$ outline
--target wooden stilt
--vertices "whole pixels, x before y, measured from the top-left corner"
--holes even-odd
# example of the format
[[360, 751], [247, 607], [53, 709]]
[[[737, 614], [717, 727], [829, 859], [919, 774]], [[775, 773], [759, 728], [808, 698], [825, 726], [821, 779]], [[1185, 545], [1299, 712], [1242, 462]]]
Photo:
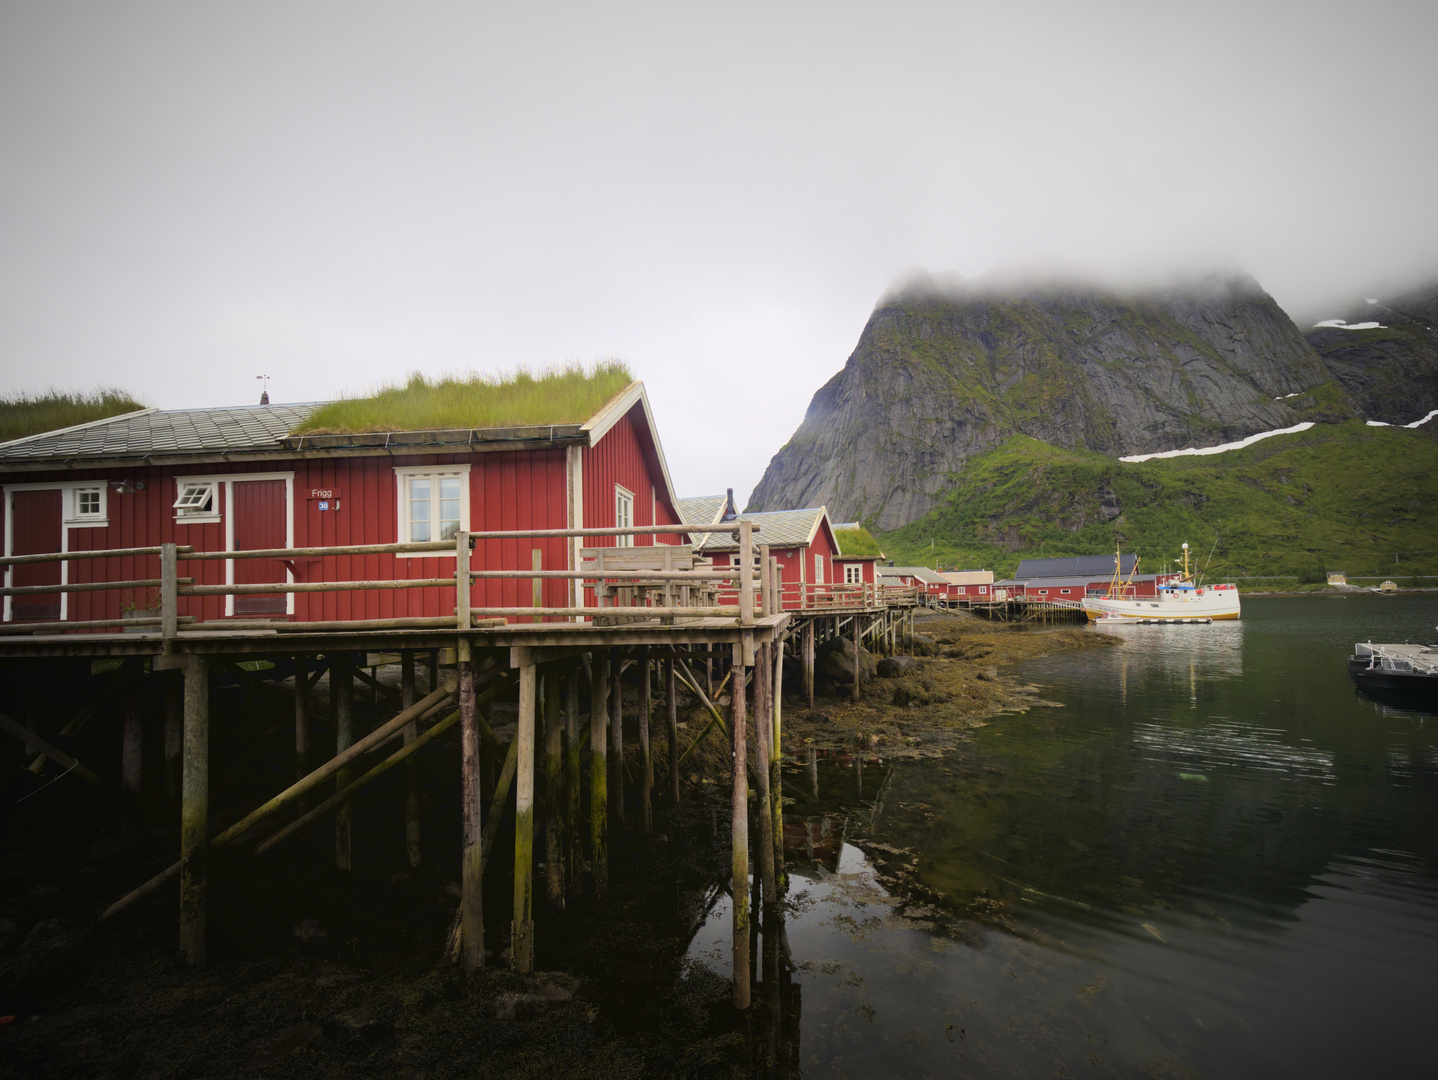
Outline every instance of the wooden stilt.
[[774, 675], [772, 694], [773, 707], [771, 724], [770, 763], [770, 797], [774, 824], [773, 829], [774, 851], [778, 892], [782, 893], [787, 888], [787, 878], [785, 870], [783, 840], [782, 775], [781, 763], [782, 749], [781, 729], [782, 723], [782, 699], [784, 651], [783, 642], [775, 644]]
[[609, 820], [621, 827], [625, 824], [623, 725], [622, 703], [623, 699], [623, 651], [614, 647], [610, 652], [610, 732], [608, 789], [609, 805]]
[[567, 802], [563, 788], [564, 776], [563, 746], [564, 728], [561, 697], [562, 691], [560, 673], [551, 666], [545, 674], [543, 700], [544, 728], [544, 821], [547, 900], [550, 910], [557, 912], [563, 910], [565, 903], [565, 874], [566, 852], [563, 820]]
[[731, 696], [731, 729], [733, 741], [733, 774], [731, 800], [731, 895], [733, 903], [732, 934], [733, 1002], [736, 1009], [747, 1009], [750, 1004], [750, 955], [748, 834], [748, 799], [746, 731], [746, 695], [744, 690], [742, 645], [734, 645], [735, 683]]
[[812, 709], [815, 703], [815, 628], [813, 619], [807, 619], [801, 631], [801, 641], [803, 690], [807, 706]]
[[591, 689], [590, 734], [591, 767], [590, 784], [590, 859], [594, 896], [603, 898], [608, 892], [607, 839], [608, 828], [607, 807], [607, 717], [610, 675], [609, 650], [600, 649], [594, 654], [593, 677]]
[[651, 794], [653, 786], [653, 766], [650, 741], [650, 714], [652, 710], [652, 663], [646, 649], [640, 661], [641, 699], [639, 713], [639, 736], [641, 751], [640, 806], [640, 819], [641, 831], [646, 835], [652, 832], [652, 815]]
[[771, 644], [762, 644], [756, 649], [754, 685], [753, 689], [756, 763], [758, 798], [756, 810], [758, 815], [759, 872], [764, 908], [770, 908], [775, 904], [777, 896], [775, 871], [772, 805], [770, 799], [770, 762], [772, 707], [770, 699], [770, 686], [773, 674], [770, 657]]
[[583, 831], [580, 820], [581, 808], [581, 757], [579, 711], [579, 688], [581, 669], [577, 663], [570, 667], [565, 683], [565, 721], [566, 735], [565, 758], [565, 828], [568, 896], [575, 901], [582, 895], [583, 881]]
[[474, 670], [467, 641], [460, 646], [465, 655], [459, 664], [459, 696], [461, 735], [462, 838], [461, 865], [461, 959], [465, 972], [473, 972], [484, 966], [482, 812], [479, 772], [480, 737], [475, 693]]
[[[405, 826], [407, 859], [412, 869], [416, 869], [421, 865], [422, 855], [420, 832], [420, 789], [417, 757], [411, 756], [404, 762], [405, 790]], [[404, 650], [401, 655], [401, 709], [409, 709], [415, 703], [415, 657], [412, 650]], [[406, 745], [413, 743], [418, 736], [418, 721], [409, 723], [404, 729], [403, 740]]]
[[309, 772], [310, 741], [309, 720], [309, 673], [308, 656], [303, 653], [293, 656], [294, 674], [295, 760], [295, 776], [297, 780]]
[[[353, 672], [352, 659], [349, 654], [341, 652], [331, 657], [330, 668], [331, 693], [334, 701], [336, 733], [336, 754], [348, 748], [353, 742]], [[335, 821], [335, 864], [337, 870], [347, 871], [352, 868], [352, 845], [353, 803], [347, 801], [337, 811]], [[336, 772], [336, 790], [343, 789], [352, 778], [352, 771], [347, 767]]]
[[861, 664], [860, 659], [860, 616], [856, 613], [852, 620], [852, 634], [854, 650], [852, 700], [857, 703], [860, 699]]
[[164, 761], [167, 804], [172, 808], [178, 805], [180, 797], [183, 742], [184, 680], [183, 672], [178, 670], [161, 671], [164, 702]]
[[184, 671], [184, 691], [180, 882], [181, 886], [180, 946], [190, 967], [202, 968], [206, 961], [206, 910], [208, 834], [209, 672], [208, 661], [202, 657], [191, 657]]
[[669, 778], [670, 794], [672, 803], [677, 806], [680, 801], [680, 789], [678, 761], [677, 696], [675, 669], [675, 661], [671, 659], [665, 662], [665, 684], [667, 723]]
[[518, 746], [515, 786], [516, 793], [514, 899], [511, 946], [514, 969], [522, 974], [532, 972], [534, 955], [532, 904], [533, 888], [532, 878], [537, 675], [536, 665], [528, 664], [520, 667], [518, 723], [515, 736]]
[[122, 735], [122, 787], [126, 794], [137, 799], [140, 795], [143, 754], [142, 701], [143, 676], [137, 662], [131, 662], [133, 666], [127, 675], [125, 689], [125, 705]]

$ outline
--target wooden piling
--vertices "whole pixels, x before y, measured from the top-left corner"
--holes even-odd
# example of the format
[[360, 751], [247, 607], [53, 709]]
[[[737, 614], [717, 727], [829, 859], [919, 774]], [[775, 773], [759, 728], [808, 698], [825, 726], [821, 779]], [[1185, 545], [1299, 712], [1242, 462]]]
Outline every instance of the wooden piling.
[[856, 612], [852, 618], [854, 655], [853, 662], [853, 675], [852, 700], [857, 703], [860, 699], [861, 664], [860, 659], [860, 615]]
[[[336, 754], [348, 749], [353, 742], [353, 671], [351, 655], [338, 651], [330, 659], [331, 693], [334, 705], [336, 732]], [[335, 864], [337, 870], [346, 871], [352, 869], [352, 847], [353, 803], [347, 800], [335, 814]], [[352, 778], [351, 768], [345, 767], [336, 772], [336, 791], [345, 788]]]
[[563, 820], [567, 802], [563, 788], [564, 774], [563, 747], [564, 728], [561, 697], [562, 690], [559, 672], [551, 664], [544, 677], [543, 707], [544, 723], [544, 808], [545, 862], [547, 902], [550, 910], [556, 912], [563, 910], [565, 903], [565, 872], [566, 852]]
[[648, 836], [652, 830], [652, 815], [651, 794], [653, 786], [653, 767], [650, 740], [650, 715], [652, 708], [652, 664], [646, 648], [640, 661], [641, 695], [639, 714], [639, 737], [641, 750], [640, 819], [641, 831]]
[[514, 899], [511, 946], [514, 970], [520, 973], [533, 972], [534, 948], [532, 907], [533, 885], [532, 879], [533, 847], [534, 783], [537, 673], [535, 664], [527, 664], [520, 667], [518, 723], [515, 736], [518, 746], [515, 786], [516, 796]]
[[747, 750], [746, 745], [746, 700], [742, 644], [734, 646], [734, 686], [731, 692], [731, 729], [733, 744], [733, 770], [731, 800], [731, 871], [733, 1002], [736, 1009], [744, 1010], [750, 1006], [750, 961]]
[[464, 642], [461, 650], [466, 654], [459, 664], [459, 696], [461, 735], [462, 844], [461, 861], [461, 959], [465, 972], [473, 972], [484, 966], [483, 889], [483, 858], [482, 845], [483, 821], [479, 773], [480, 739], [473, 664], [469, 656], [468, 642]]
[[[766, 643], [758, 646], [756, 650], [754, 684], [753, 689], [756, 762], [758, 797], [756, 810], [758, 815], [759, 873], [764, 908], [773, 908], [777, 895], [775, 872], [772, 804], [770, 800], [771, 777], [770, 772], [770, 754], [772, 711], [770, 688], [772, 677], [770, 650], [774, 646]], [[737, 686], [735, 693], [743, 693]]]
[[677, 717], [677, 693], [675, 669], [675, 661], [671, 659], [665, 662], [666, 720], [667, 724], [669, 777], [670, 794], [672, 803], [677, 806], [680, 800]]
[[205, 657], [190, 657], [184, 672], [183, 749], [181, 797], [180, 920], [180, 946], [190, 967], [202, 968], [206, 961], [206, 913], [208, 836], [209, 666]]
[[298, 654], [293, 657], [294, 675], [295, 760], [295, 778], [299, 779], [309, 772], [310, 741], [309, 720], [309, 678], [308, 655]]
[[781, 763], [782, 751], [782, 701], [784, 646], [782, 642], [775, 642], [774, 677], [772, 688], [772, 708], [770, 754], [770, 796], [773, 819], [773, 837], [777, 884], [780, 893], [787, 887], [783, 845], [783, 792]]
[[[413, 755], [404, 762], [405, 792], [405, 829], [407, 858], [412, 869], [417, 869], [423, 860], [420, 833], [420, 788], [417, 758]], [[406, 710], [412, 707], [415, 701], [415, 658], [413, 650], [404, 650], [401, 654], [401, 709]], [[403, 741], [406, 746], [418, 739], [418, 725], [416, 720], [403, 728]]]
[[122, 731], [122, 758], [121, 767], [122, 787], [126, 794], [134, 798], [139, 798], [141, 787], [143, 752], [142, 700], [143, 676], [138, 662], [131, 661], [126, 677], [124, 717]]
[[610, 710], [608, 795], [609, 799], [609, 821], [623, 827], [625, 823], [623, 726], [622, 708], [623, 696], [623, 650], [613, 647], [610, 651]]
[[581, 673], [580, 664], [571, 664], [565, 683], [565, 723], [566, 735], [565, 758], [565, 800], [566, 874], [569, 898], [577, 901], [582, 894], [583, 882], [583, 830], [581, 826], [581, 757], [579, 711], [579, 685]]
[[812, 709], [815, 703], [815, 628], [813, 619], [806, 619], [801, 632], [801, 645], [803, 690], [807, 706]]
[[164, 764], [167, 805], [173, 808], [179, 804], [180, 798], [183, 743], [184, 681], [183, 671], [167, 670], [159, 673], [161, 677], [164, 703]]
[[590, 728], [591, 769], [590, 782], [590, 859], [594, 896], [602, 898], [608, 892], [607, 839], [608, 826], [607, 809], [607, 718], [610, 675], [609, 650], [598, 649], [594, 656], [591, 693]]

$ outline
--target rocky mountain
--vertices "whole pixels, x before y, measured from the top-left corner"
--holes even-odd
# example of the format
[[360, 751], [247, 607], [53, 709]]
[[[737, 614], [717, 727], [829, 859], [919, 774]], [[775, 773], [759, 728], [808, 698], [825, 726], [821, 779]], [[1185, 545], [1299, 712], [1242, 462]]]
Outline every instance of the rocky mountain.
[[918, 519], [933, 507], [971, 457], [1018, 433], [1064, 448], [1121, 455], [1220, 443], [1306, 420], [1344, 420], [1355, 411], [1312, 345], [1253, 278], [1231, 274], [1129, 293], [1090, 285], [964, 283], [954, 288], [919, 277], [878, 304], [845, 366], [815, 394], [800, 428], [773, 459], [750, 499], [749, 510], [826, 504], [837, 520], [862, 519], [886, 531]]
[[1438, 282], [1404, 292], [1393, 299], [1366, 298], [1348, 308], [1342, 318], [1323, 320], [1304, 334], [1307, 340], [1320, 355], [1324, 363], [1364, 417], [1392, 424], [1409, 424], [1438, 407]]

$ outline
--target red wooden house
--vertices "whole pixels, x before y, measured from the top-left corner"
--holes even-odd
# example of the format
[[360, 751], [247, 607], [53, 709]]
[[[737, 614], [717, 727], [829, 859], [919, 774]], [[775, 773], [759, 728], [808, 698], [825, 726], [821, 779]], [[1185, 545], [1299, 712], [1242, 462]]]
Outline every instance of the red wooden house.
[[[839, 548], [825, 507], [798, 510], [733, 514], [731, 490], [728, 500], [720, 496], [698, 497], [679, 500], [683, 520], [691, 524], [714, 524], [725, 520], [750, 521], [760, 527], [754, 534], [754, 546], [769, 544], [771, 556], [778, 560], [781, 577], [780, 587], [785, 609], [790, 611], [811, 602], [837, 581], [834, 560]], [[738, 542], [729, 533], [711, 533], [695, 539], [696, 547], [718, 567], [732, 565], [738, 551]]]
[[882, 583], [887, 584], [921, 588], [927, 596], [942, 600], [958, 596], [957, 587], [936, 571], [926, 567], [906, 567], [888, 565], [878, 567], [877, 573]]
[[[194, 410], [146, 410], [0, 444], [4, 556], [157, 546], [168, 541], [216, 552], [445, 540], [463, 531], [663, 525], [679, 523], [676, 499], [643, 384], [635, 381], [583, 423], [431, 431], [295, 436], [289, 433], [318, 406], [286, 405]], [[319, 621], [453, 614], [454, 589], [435, 588], [280, 595], [182, 597], [180, 613], [205, 620], [262, 615]], [[181, 561], [180, 573], [200, 584], [453, 577], [455, 558], [387, 553], [338, 557]], [[530, 569], [535, 548], [547, 569], [577, 569], [579, 547], [680, 542], [678, 531], [657, 537], [479, 540], [473, 549], [472, 569]], [[113, 590], [5, 597], [4, 621], [115, 619], [125, 610], [153, 608], [158, 598], [147, 591], [119, 596]], [[6, 586], [148, 579], [159, 575], [157, 555], [7, 566]], [[530, 605], [530, 581], [479, 579], [473, 584], [473, 606]], [[569, 580], [547, 579], [542, 587], [545, 606], [585, 606]]]
[[[1086, 595], [1107, 593], [1113, 580], [1115, 565], [1115, 555], [1104, 555], [1021, 560], [1014, 578], [994, 583], [996, 588], [1007, 590], [1007, 596], [1050, 601], [1054, 600], [1081, 601]], [[1166, 581], [1173, 575], [1135, 574], [1137, 555], [1123, 554], [1119, 562], [1119, 581], [1126, 595], [1138, 597], [1155, 597], [1161, 580]]]

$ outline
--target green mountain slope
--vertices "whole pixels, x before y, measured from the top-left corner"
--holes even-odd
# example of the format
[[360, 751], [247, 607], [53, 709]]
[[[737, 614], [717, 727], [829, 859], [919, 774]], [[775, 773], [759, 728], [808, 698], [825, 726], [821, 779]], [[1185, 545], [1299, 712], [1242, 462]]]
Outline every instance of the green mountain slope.
[[1300, 574], [1326, 568], [1356, 574], [1438, 573], [1438, 430], [1374, 427], [1352, 420], [1264, 440], [1240, 451], [1129, 464], [1098, 453], [1061, 449], [1024, 436], [1012, 436], [996, 449], [967, 458], [939, 505], [919, 520], [879, 538], [894, 561], [990, 568], [1002, 575], [1012, 573], [1021, 557], [1109, 553], [1117, 543], [1141, 556], [1143, 571], [1161, 569], [1186, 540], [1202, 563], [1213, 549], [1209, 576]]

